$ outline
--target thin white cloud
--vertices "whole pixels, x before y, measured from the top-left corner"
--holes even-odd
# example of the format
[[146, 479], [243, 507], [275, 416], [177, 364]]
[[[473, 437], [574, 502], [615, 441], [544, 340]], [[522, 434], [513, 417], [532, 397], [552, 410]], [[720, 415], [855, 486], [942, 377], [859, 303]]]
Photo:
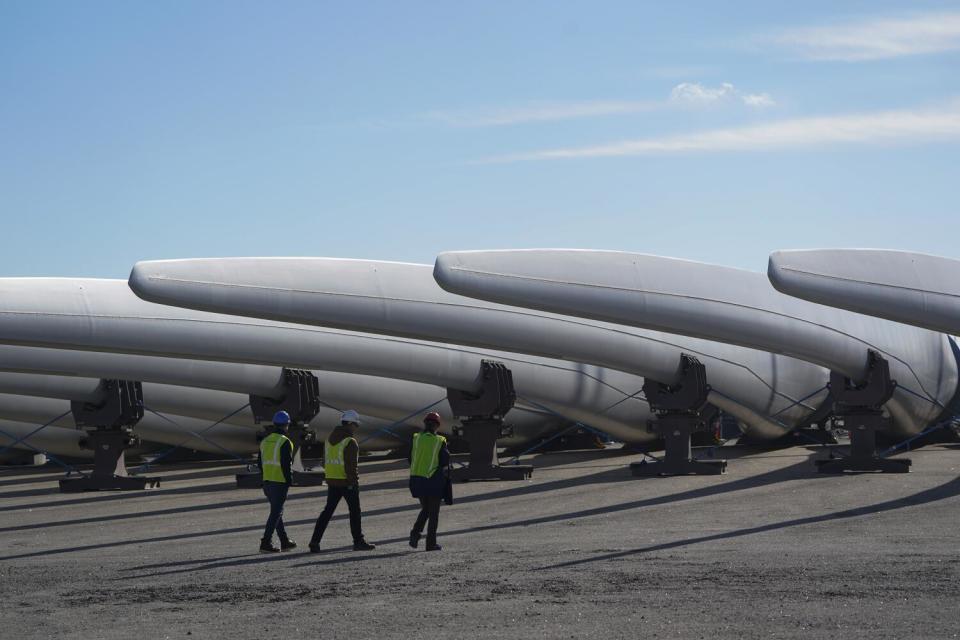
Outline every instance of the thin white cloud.
[[747, 94], [742, 96], [742, 100], [745, 105], [755, 108], [768, 108], [776, 105], [776, 103], [769, 93], [762, 93], [760, 94]]
[[471, 127], [497, 126], [539, 122], [543, 122], [644, 112], [659, 108], [660, 104], [655, 102], [635, 101], [594, 101], [590, 102], [542, 104], [516, 108], [467, 111], [437, 111], [426, 114], [430, 118], [452, 126]]
[[718, 88], [710, 88], [697, 83], [690, 83], [686, 82], [678, 85], [671, 90], [670, 101], [674, 103], [695, 106], [707, 106], [732, 99], [735, 95], [736, 91], [733, 85], [729, 83], [722, 83]]
[[781, 32], [772, 38], [773, 42], [793, 50], [804, 58], [812, 60], [830, 60], [856, 62], [960, 50], [960, 12], [918, 14], [899, 18], [875, 18], [863, 21], [827, 26], [794, 29]]
[[455, 127], [480, 127], [501, 126], [640, 113], [679, 107], [705, 107], [739, 102], [749, 107], [758, 108], [773, 106], [775, 102], [768, 93], [756, 94], [743, 94], [730, 83], [724, 83], [716, 88], [706, 87], [697, 83], [682, 83], [674, 87], [668, 100], [650, 101], [590, 101], [566, 103], [545, 103], [513, 108], [507, 108], [455, 111], [436, 111], [425, 114], [427, 118]]
[[891, 111], [784, 120], [743, 127], [712, 130], [673, 136], [621, 141], [598, 146], [544, 150], [486, 159], [483, 163], [506, 163], [524, 161], [691, 153], [765, 151], [815, 148], [831, 145], [938, 142], [960, 139], [960, 100], [939, 108]]
[[696, 83], [685, 82], [675, 86], [671, 92], [670, 99], [671, 104], [691, 107], [702, 108], [739, 102], [747, 106], [755, 108], [764, 108], [774, 106], [775, 102], [769, 94], [744, 94], [730, 83], [723, 83], [717, 87], [713, 88]]

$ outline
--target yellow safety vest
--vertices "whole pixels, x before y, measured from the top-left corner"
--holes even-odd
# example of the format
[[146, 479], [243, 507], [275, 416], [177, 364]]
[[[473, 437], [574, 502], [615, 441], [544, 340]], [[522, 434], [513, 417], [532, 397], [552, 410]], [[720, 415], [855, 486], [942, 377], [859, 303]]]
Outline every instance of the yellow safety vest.
[[324, 454], [324, 461], [325, 477], [328, 479], [343, 480], [347, 479], [344, 453], [347, 446], [350, 442], [357, 442], [353, 437], [348, 437], [335, 444], [331, 444], [329, 440], [325, 441]]
[[279, 433], [273, 432], [261, 441], [260, 448], [260, 457], [263, 481], [269, 481], [281, 483], [287, 483], [281, 464], [281, 451], [284, 445], [290, 444], [292, 457], [293, 449], [292, 441], [284, 435]]
[[446, 442], [446, 438], [429, 432], [414, 433], [410, 469], [410, 476], [429, 478], [437, 471], [439, 465], [439, 454], [441, 449]]

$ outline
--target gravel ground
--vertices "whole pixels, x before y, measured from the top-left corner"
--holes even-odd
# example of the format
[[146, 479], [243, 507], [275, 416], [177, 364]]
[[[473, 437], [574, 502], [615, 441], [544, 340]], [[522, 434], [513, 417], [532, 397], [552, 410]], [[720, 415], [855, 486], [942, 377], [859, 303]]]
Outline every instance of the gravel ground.
[[[150, 492], [59, 495], [54, 472], [5, 472], [0, 478], [0, 638], [240, 638], [287, 637], [371, 639], [412, 638], [789, 638], [958, 638], [960, 628], [960, 449], [942, 444], [912, 453], [914, 472], [904, 475], [819, 476], [810, 461], [817, 453], [805, 448], [770, 451], [723, 450], [731, 462], [726, 476], [632, 480], [626, 465], [637, 458], [615, 450], [548, 454], [531, 458], [536, 470], [531, 481], [458, 484], [456, 505], [441, 510], [441, 553], [414, 552], [405, 541], [417, 509], [405, 488], [405, 467], [398, 461], [372, 460], [361, 463], [365, 534], [378, 550], [363, 554], [351, 551], [344, 504], [332, 523], [321, 554], [295, 552], [268, 556], [255, 553], [267, 508], [258, 491], [233, 489], [233, 467], [211, 463], [162, 469], [163, 487]], [[321, 487], [292, 489], [285, 521], [304, 548], [326, 492]]]

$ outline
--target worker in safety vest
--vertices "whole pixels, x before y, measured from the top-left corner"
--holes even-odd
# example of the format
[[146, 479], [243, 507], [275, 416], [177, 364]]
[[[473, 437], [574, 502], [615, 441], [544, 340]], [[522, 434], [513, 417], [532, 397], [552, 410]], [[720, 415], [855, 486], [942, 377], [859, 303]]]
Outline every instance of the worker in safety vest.
[[349, 509], [349, 518], [354, 551], [372, 551], [376, 546], [365, 541], [361, 526], [361, 510], [359, 500], [358, 469], [359, 445], [355, 436], [360, 421], [359, 414], [353, 410], [347, 410], [341, 416], [341, 424], [335, 428], [325, 443], [324, 451], [325, 473], [325, 481], [328, 487], [326, 504], [317, 521], [309, 545], [310, 552], [315, 553], [319, 552], [321, 539], [341, 499], [345, 499]]
[[445, 501], [448, 505], [452, 504], [452, 485], [449, 471], [450, 459], [446, 438], [436, 433], [442, 424], [439, 413], [431, 412], [424, 417], [424, 431], [414, 434], [410, 460], [410, 490], [412, 495], [420, 501], [421, 509], [410, 533], [409, 542], [411, 547], [416, 548], [423, 532], [424, 525], [427, 524], [427, 536], [426, 551], [440, 551], [441, 547], [437, 542], [437, 530], [441, 500]]
[[[293, 443], [287, 436], [291, 419], [287, 411], [277, 411], [272, 420], [274, 429], [260, 444], [260, 461], [262, 472], [262, 487], [271, 507], [259, 552], [268, 553], [292, 550], [298, 545], [287, 536], [282, 519], [283, 508], [292, 480]], [[274, 530], [278, 534], [280, 545], [279, 549], [272, 544]]]

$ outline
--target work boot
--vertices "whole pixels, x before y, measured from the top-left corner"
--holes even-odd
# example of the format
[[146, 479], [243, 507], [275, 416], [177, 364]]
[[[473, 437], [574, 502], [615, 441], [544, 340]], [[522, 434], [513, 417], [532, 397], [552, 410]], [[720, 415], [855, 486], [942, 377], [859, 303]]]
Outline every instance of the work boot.
[[409, 537], [409, 545], [413, 548], [417, 548], [420, 538], [421, 540], [422, 534], [415, 530], [411, 530]]
[[288, 538], [280, 540], [280, 551], [289, 551], [293, 549], [298, 548], [296, 542]]
[[435, 542], [431, 543], [426, 544], [426, 551], [438, 551], [443, 550], [441, 546]]
[[370, 551], [375, 550], [376, 546], [362, 539], [353, 543], [353, 551]]
[[308, 545], [309, 553], [320, 553], [321, 551], [320, 545], [320, 541], [315, 539], [311, 539]]
[[261, 544], [259, 549], [260, 553], [275, 553], [281, 550], [273, 545], [271, 540], [265, 538], [261, 540]]

